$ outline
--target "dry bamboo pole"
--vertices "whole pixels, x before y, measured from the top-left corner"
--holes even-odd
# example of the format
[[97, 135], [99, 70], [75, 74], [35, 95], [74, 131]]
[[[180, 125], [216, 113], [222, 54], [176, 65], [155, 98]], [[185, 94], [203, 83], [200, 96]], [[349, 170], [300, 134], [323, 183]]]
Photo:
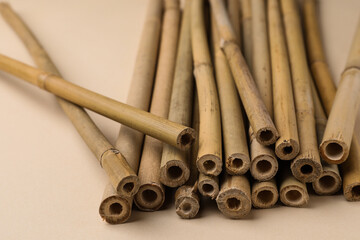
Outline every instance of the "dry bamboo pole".
[[253, 71], [252, 65], [254, 61], [252, 59], [253, 44], [252, 39], [252, 1], [250, 0], [238, 0], [240, 4], [241, 14], [242, 43], [242, 51], [247, 64], [251, 72]]
[[[165, 0], [164, 5], [164, 16], [159, 57], [154, 87], [150, 109], [150, 113], [164, 118], [168, 116], [175, 65], [177, 49], [177, 44], [179, 32], [180, 16], [180, 8], [178, 0]], [[159, 209], [162, 205], [165, 199], [165, 190], [160, 181], [160, 166], [162, 151], [162, 142], [149, 136], [146, 136], [144, 142], [138, 175], [140, 183], [140, 187], [138, 192], [135, 196], [135, 203], [139, 209], [146, 211], [154, 211]]]
[[280, 199], [283, 204], [287, 206], [294, 207], [303, 207], [307, 205], [309, 200], [309, 196], [307, 191], [306, 184], [296, 179], [291, 173], [289, 165], [285, 165], [281, 166], [280, 171], [280, 184], [279, 189]]
[[249, 213], [252, 205], [251, 201], [251, 197], [250, 184], [248, 178], [244, 175], [236, 176], [232, 176], [225, 173], [223, 181], [221, 185], [221, 189], [216, 199], [217, 205], [219, 210], [227, 217], [237, 219], [246, 217]]
[[251, 193], [252, 205], [256, 208], [270, 208], [274, 206], [277, 202], [278, 201], [279, 195], [275, 179], [271, 179], [270, 181], [266, 181], [262, 182], [255, 181], [252, 185], [252, 195]]
[[241, 46], [241, 11], [240, 4], [239, 0], [228, 0], [227, 3], [227, 11], [232, 25], [236, 36], [236, 38], [238, 41], [239, 46]]
[[271, 55], [272, 76], [273, 82], [273, 92], [276, 93], [273, 97], [274, 105], [274, 117], [275, 123], [281, 137], [277, 141], [275, 145], [275, 152], [278, 157], [283, 160], [290, 160], [295, 158], [298, 154], [300, 150], [297, 124], [295, 111], [295, 107], [292, 87], [290, 67], [286, 45], [286, 41], [283, 24], [281, 18], [280, 6], [278, 0], [270, 0], [268, 3], [268, 10], [269, 32]]
[[221, 113], [221, 120], [224, 150], [225, 152], [225, 168], [227, 173], [231, 175], [239, 175], [244, 174], [250, 169], [250, 160], [245, 129], [240, 100], [237, 92], [227, 60], [222, 51], [217, 43], [219, 42], [219, 34], [215, 24], [214, 17], [211, 18], [212, 34], [212, 42], [216, 79], [219, 96]]
[[191, 19], [191, 34], [194, 64], [194, 72], [199, 102], [200, 116], [199, 145], [197, 165], [199, 172], [215, 176], [219, 175], [222, 169], [222, 156], [220, 111], [219, 107], [219, 103], [212, 66], [205, 28], [203, 6], [203, 0], [192, 0]]
[[[265, 1], [261, 0], [254, 0], [251, 2], [252, 6], [252, 41], [253, 45], [252, 54], [252, 63], [254, 79], [271, 118], [273, 119], [272, 81], [271, 76], [270, 56], [268, 40], [268, 33], [266, 23]], [[278, 169], [278, 162], [274, 152], [270, 147], [261, 145], [256, 139], [254, 133], [251, 128], [249, 130], [251, 163], [250, 170], [252, 175], [256, 180], [263, 181], [269, 180], [275, 176]]]
[[[84, 110], [80, 107], [60, 98], [56, 98], [58, 102], [71, 121], [78, 132], [99, 161], [101, 165], [106, 172], [112, 185], [118, 193], [129, 197], [134, 195], [137, 191], [139, 187], [139, 180], [135, 173], [130, 167], [122, 155], [113, 147]], [[0, 3], [0, 11], [3, 17], [12, 28], [22, 41], [37, 65], [44, 70], [60, 76], [61, 75], [43, 47], [30, 30], [17, 14], [12, 10], [9, 4], [5, 3]]]
[[218, 196], [219, 192], [219, 180], [218, 176], [216, 176], [206, 175], [200, 172], [199, 174], [198, 183], [198, 189], [201, 195], [209, 198], [214, 199]]
[[324, 160], [330, 163], [339, 164], [345, 161], [349, 154], [351, 141], [354, 130], [356, 117], [360, 104], [360, 19], [357, 28], [344, 71], [342, 75], [329, 117], [328, 121], [320, 147], [320, 152]]
[[236, 38], [226, 12], [224, 4], [221, 0], [211, 0], [210, 3], [215, 16], [216, 22], [220, 35], [220, 45], [226, 56], [229, 64], [238, 90], [248, 118], [249, 118], [250, 124], [255, 133], [256, 138], [262, 145], [269, 145], [274, 143], [278, 137], [278, 133], [265, 106], [257, 89], [248, 67], [236, 42]]
[[292, 76], [294, 96], [296, 108], [297, 121], [300, 141], [300, 151], [298, 156], [291, 162], [291, 170], [294, 176], [301, 181], [306, 182], [313, 182], [319, 177], [322, 171], [322, 167], [319, 154], [318, 149], [315, 125], [314, 108], [310, 84], [311, 80], [311, 75], [308, 67], [304, 43], [302, 33], [302, 29], [299, 15], [295, 0], [281, 0], [281, 6], [285, 28], [286, 37], [289, 54]]

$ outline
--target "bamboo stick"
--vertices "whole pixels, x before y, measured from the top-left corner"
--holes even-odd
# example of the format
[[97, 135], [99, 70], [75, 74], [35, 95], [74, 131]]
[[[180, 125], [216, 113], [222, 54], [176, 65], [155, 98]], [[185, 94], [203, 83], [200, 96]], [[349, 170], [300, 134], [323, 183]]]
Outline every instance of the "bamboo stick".
[[[171, 95], [176, 57], [180, 18], [180, 8], [178, 0], [165, 0], [165, 7], [160, 49], [158, 64], [150, 110], [151, 113], [164, 118], [168, 116], [169, 107]], [[138, 175], [140, 182], [140, 187], [138, 192], [135, 196], [135, 203], [141, 210], [150, 211], [158, 210], [163, 204], [165, 197], [165, 190], [160, 181], [160, 166], [162, 151], [162, 142], [149, 136], [146, 136], [144, 142]]]
[[212, 70], [212, 66], [207, 39], [204, 20], [203, 5], [203, 0], [192, 0], [191, 24], [192, 44], [194, 64], [194, 72], [199, 102], [200, 116], [199, 143], [197, 166], [200, 172], [211, 175], [216, 176], [220, 174], [222, 167], [221, 127], [219, 103], [214, 76]]
[[[185, 4], [185, 8], [182, 19], [181, 29], [174, 78], [170, 103], [168, 119], [186, 126], [191, 125], [191, 118], [193, 91], [193, 74], [191, 40], [191, 21], [190, 17], [191, 11], [191, 1], [189, 0]], [[162, 184], [171, 187], [177, 187], [183, 185], [188, 180], [190, 173], [187, 153], [164, 143], [160, 167], [160, 180]]]
[[231, 175], [237, 175], [244, 174], [250, 169], [250, 160], [245, 129], [240, 100], [232, 77], [231, 71], [228, 65], [227, 60], [222, 51], [217, 43], [219, 42], [219, 35], [216, 27], [214, 18], [212, 16], [212, 42], [216, 79], [219, 96], [221, 113], [221, 120], [223, 140], [225, 155], [225, 170]]
[[[60, 98], [56, 98], [58, 102], [90, 149], [94, 154], [107, 174], [113, 187], [115, 188], [118, 193], [129, 197], [134, 195], [137, 191], [139, 187], [139, 180], [135, 173], [130, 167], [122, 155], [113, 147], [84, 110], [80, 107]], [[0, 11], [3, 17], [12, 28], [22, 41], [37, 65], [44, 70], [60, 76], [61, 75], [43, 47], [30, 30], [17, 14], [12, 10], [9, 4], [5, 3], [0, 3]]]
[[300, 151], [298, 156], [291, 162], [291, 170], [294, 176], [301, 181], [306, 182], [313, 182], [319, 177], [322, 171], [322, 167], [319, 154], [318, 149], [315, 125], [313, 101], [312, 96], [310, 83], [311, 79], [311, 75], [308, 67], [299, 14], [295, 0], [282, 0], [281, 5], [288, 49], [289, 49], [289, 54], [292, 76], [294, 96], [296, 108], [297, 121], [300, 141]]
[[256, 138], [262, 145], [269, 145], [275, 142], [278, 137], [278, 133], [266, 109], [266, 107], [261, 98], [260, 94], [255, 85], [248, 67], [242, 55], [239, 47], [236, 43], [236, 38], [227, 15], [224, 4], [221, 0], [211, 0], [210, 3], [215, 17], [221, 40], [221, 47], [225, 54], [229, 63], [234, 79], [251, 126], [255, 133]]
[[275, 145], [275, 153], [281, 160], [290, 160], [295, 158], [298, 154], [300, 150], [297, 124], [296, 117], [294, 100], [291, 79], [291, 75], [287, 50], [286, 47], [286, 42], [284, 30], [281, 18], [280, 7], [277, 0], [270, 0], [268, 3], [268, 10], [269, 32], [271, 55], [272, 76], [273, 82], [273, 92], [276, 93], [273, 97], [274, 105], [274, 118], [276, 126], [279, 132], [280, 136]]
[[252, 195], [251, 193], [252, 205], [256, 208], [270, 208], [274, 206], [277, 202], [279, 197], [278, 191], [275, 179], [271, 179], [270, 181], [266, 181], [262, 182], [255, 181], [252, 185]]
[[253, 62], [252, 55], [253, 48], [252, 35], [252, 1], [250, 0], [239, 0], [241, 12], [241, 18], [242, 38], [243, 46], [242, 51], [247, 64], [251, 72], [252, 72], [252, 65], [254, 61]]
[[341, 78], [339, 85], [328, 120], [328, 121], [320, 147], [320, 152], [325, 161], [332, 163], [339, 164], [345, 161], [349, 154], [350, 147], [352, 136], [354, 130], [357, 111], [360, 105], [360, 28], [360, 19], [357, 28], [347, 61], [346, 66]]
[[233, 27], [239, 46], [241, 46], [241, 11], [240, 4], [239, 0], [228, 0], [227, 3], [227, 10], [231, 24]]
[[242, 175], [238, 176], [232, 176], [225, 173], [224, 179], [221, 185], [221, 189], [216, 199], [217, 205], [219, 210], [227, 217], [236, 219], [243, 218], [248, 215], [251, 209], [252, 204], [251, 203], [251, 197], [250, 186], [249, 181], [246, 176]]
[[200, 172], [199, 174], [198, 185], [198, 189], [201, 195], [214, 199], [218, 196], [219, 192], [219, 180], [218, 176], [216, 176], [206, 175]]

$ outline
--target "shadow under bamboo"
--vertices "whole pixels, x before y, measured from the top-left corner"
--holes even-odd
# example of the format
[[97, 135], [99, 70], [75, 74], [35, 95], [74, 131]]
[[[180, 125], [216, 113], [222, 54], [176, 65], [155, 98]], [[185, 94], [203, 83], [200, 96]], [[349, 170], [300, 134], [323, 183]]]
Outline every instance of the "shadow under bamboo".
[[278, 137], [278, 133], [262, 99], [253, 79], [247, 64], [236, 41], [236, 38], [227, 14], [223, 1], [219, 0], [210, 0], [211, 5], [219, 32], [220, 38], [220, 45], [225, 54], [232, 72], [234, 79], [251, 126], [259, 143], [265, 145], [269, 145], [274, 143]]
[[270, 179], [272, 180], [261, 182], [257, 181], [253, 182], [252, 187], [251, 200], [252, 198], [252, 205], [256, 208], [263, 208], [261, 209], [269, 208], [273, 207], [277, 202], [279, 197], [279, 195], [275, 179]]
[[310, 83], [312, 79], [308, 68], [300, 18], [295, 0], [281, 0], [281, 6], [285, 28], [285, 32], [289, 54], [292, 76], [294, 96], [296, 108], [297, 121], [300, 143], [300, 151], [298, 156], [291, 162], [291, 170], [294, 176], [301, 181], [306, 182], [313, 182], [319, 177], [322, 171], [322, 167], [318, 150], [316, 131], [315, 127], [314, 108]]
[[194, 66], [194, 73], [196, 81], [196, 85], [199, 102], [200, 115], [199, 138], [199, 145], [197, 165], [199, 172], [206, 174], [215, 176], [219, 175], [222, 169], [222, 164], [221, 125], [219, 102], [212, 66], [205, 27], [203, 7], [203, 0], [192, 0], [191, 25], [191, 32]]
[[237, 39], [238, 41], [239, 46], [241, 46], [241, 14], [240, 1], [238, 0], [228, 0], [227, 3], [227, 11]]
[[[193, 73], [191, 41], [191, 20], [190, 16], [191, 12], [191, 1], [189, 0], [185, 2], [185, 9], [183, 13], [178, 49], [177, 54], [172, 92], [170, 103], [168, 119], [186, 126], [190, 126], [191, 122], [193, 97]], [[190, 172], [187, 152], [178, 149], [170, 145], [164, 144], [163, 149], [160, 167], [160, 180], [162, 184], [171, 187], [177, 187], [183, 185], [188, 180]]]
[[[175, 65], [177, 49], [177, 44], [179, 32], [180, 18], [180, 8], [178, 0], [165, 0], [164, 18], [163, 20], [161, 42], [157, 69], [154, 88], [150, 108], [150, 113], [164, 118], [168, 116]], [[139, 209], [147, 211], [156, 211], [161, 207], [165, 199], [165, 190], [160, 181], [160, 167], [163, 143], [156, 139], [146, 135], [144, 142], [138, 175], [140, 183], [140, 187], [138, 192], [135, 196], [135, 203]]]

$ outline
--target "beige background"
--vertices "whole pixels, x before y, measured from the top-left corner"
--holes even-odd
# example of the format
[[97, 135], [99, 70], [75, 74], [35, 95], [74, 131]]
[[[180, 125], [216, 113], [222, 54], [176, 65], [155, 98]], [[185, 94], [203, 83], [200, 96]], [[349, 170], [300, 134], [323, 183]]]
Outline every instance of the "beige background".
[[[130, 221], [126, 224], [113, 226], [103, 223], [98, 214], [98, 207], [107, 178], [94, 157], [77, 133], [56, 102], [53, 96], [37, 88], [0, 72], [0, 140], [1, 160], [0, 183], [0, 239], [133, 239], [141, 237], [187, 239], [194, 238], [211, 238], [286, 239], [359, 239], [360, 203], [349, 203], [340, 195], [333, 197], [319, 197], [312, 195], [308, 208], [298, 209], [279, 206], [268, 210], [253, 210], [248, 219], [236, 221], [224, 218], [216, 209], [215, 203], [206, 201], [198, 218], [190, 221], [180, 220], [171, 204], [164, 210], [153, 213], [134, 211]], [[25, 20], [46, 48], [63, 75], [65, 79], [118, 100], [124, 101], [127, 95], [147, 4], [150, 0], [125, 1], [115, 0], [100, 1], [96, 0], [59, 1], [39, 0], [9, 0], [13, 7]], [[321, 20], [323, 36], [331, 70], [337, 81], [343, 68], [359, 15], [360, 0], [321, 0]], [[0, 18], [0, 52], [33, 65], [32, 61], [22, 44], [8, 26]], [[112, 121], [91, 113], [96, 122], [111, 142], [115, 141], [119, 125]]]

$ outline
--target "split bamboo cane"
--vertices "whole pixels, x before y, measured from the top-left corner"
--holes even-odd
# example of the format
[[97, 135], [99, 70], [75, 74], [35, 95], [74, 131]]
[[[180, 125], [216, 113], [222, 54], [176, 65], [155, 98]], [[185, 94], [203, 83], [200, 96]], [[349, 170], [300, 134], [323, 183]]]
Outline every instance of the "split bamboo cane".
[[[160, 50], [154, 88], [152, 98], [150, 110], [151, 113], [164, 118], [168, 116], [175, 65], [176, 58], [180, 19], [180, 8], [178, 0], [165, 0], [164, 18], [162, 28], [162, 32]], [[140, 187], [138, 192], [135, 196], [135, 203], [139, 209], [147, 211], [154, 211], [159, 209], [162, 205], [165, 199], [165, 190], [160, 181], [160, 166], [163, 143], [156, 139], [146, 135], [144, 143], [138, 175], [140, 182]]]
[[242, 47], [244, 57], [249, 68], [252, 73], [253, 68], [252, 67], [253, 62], [254, 62], [252, 58], [253, 45], [252, 38], [252, 1], [250, 0], [238, 0], [240, 4], [241, 14], [242, 42], [243, 42]]
[[[80, 135], [97, 158], [108, 176], [112, 185], [118, 193], [128, 197], [133, 196], [137, 191], [139, 187], [139, 180], [135, 173], [130, 167], [122, 155], [113, 147], [84, 110], [80, 107], [60, 98], [56, 98], [61, 107], [70, 119]], [[45, 50], [36, 38], [31, 31], [16, 13], [11, 8], [7, 3], [0, 3], [0, 12], [5, 19], [22, 41], [37, 65], [44, 70], [60, 76], [59, 72]]]
[[209, 198], [214, 199], [218, 196], [219, 192], [219, 180], [218, 176], [216, 176], [206, 175], [200, 172], [199, 174], [198, 183], [198, 189], [201, 195]]
[[281, 0], [281, 6], [285, 28], [286, 37], [289, 54], [292, 76], [294, 96], [296, 108], [297, 121], [300, 141], [300, 151], [298, 156], [291, 162], [291, 170], [294, 176], [301, 181], [306, 182], [313, 182], [319, 177], [322, 171], [322, 166], [320, 160], [318, 149], [315, 125], [314, 108], [310, 84], [311, 80], [311, 75], [308, 67], [304, 43], [302, 33], [302, 29], [299, 15], [295, 0]]
[[222, 156], [220, 111], [219, 107], [219, 103], [212, 66], [205, 28], [203, 6], [203, 0], [192, 0], [191, 24], [192, 44], [194, 64], [194, 72], [199, 102], [200, 116], [199, 145], [197, 165], [199, 172], [215, 176], [219, 175], [222, 169]]
[[274, 206], [277, 202], [279, 197], [279, 195], [275, 179], [271, 179], [270, 181], [259, 182], [257, 181], [252, 184], [252, 195], [251, 193], [252, 205], [256, 208], [270, 208]]
[[240, 1], [238, 0], [228, 0], [227, 3], [227, 11], [232, 25], [236, 36], [236, 38], [238, 41], [239, 46], [241, 46], [241, 14]]
[[210, 2], [216, 21], [217, 26], [220, 34], [221, 41], [220, 45], [226, 56], [229, 64], [238, 90], [248, 118], [249, 118], [250, 124], [255, 133], [257, 140], [264, 145], [269, 145], [274, 143], [278, 137], [278, 133], [264, 104], [246, 63], [238, 45], [236, 42], [236, 38], [225, 9], [224, 3], [220, 0], [211, 0]]

